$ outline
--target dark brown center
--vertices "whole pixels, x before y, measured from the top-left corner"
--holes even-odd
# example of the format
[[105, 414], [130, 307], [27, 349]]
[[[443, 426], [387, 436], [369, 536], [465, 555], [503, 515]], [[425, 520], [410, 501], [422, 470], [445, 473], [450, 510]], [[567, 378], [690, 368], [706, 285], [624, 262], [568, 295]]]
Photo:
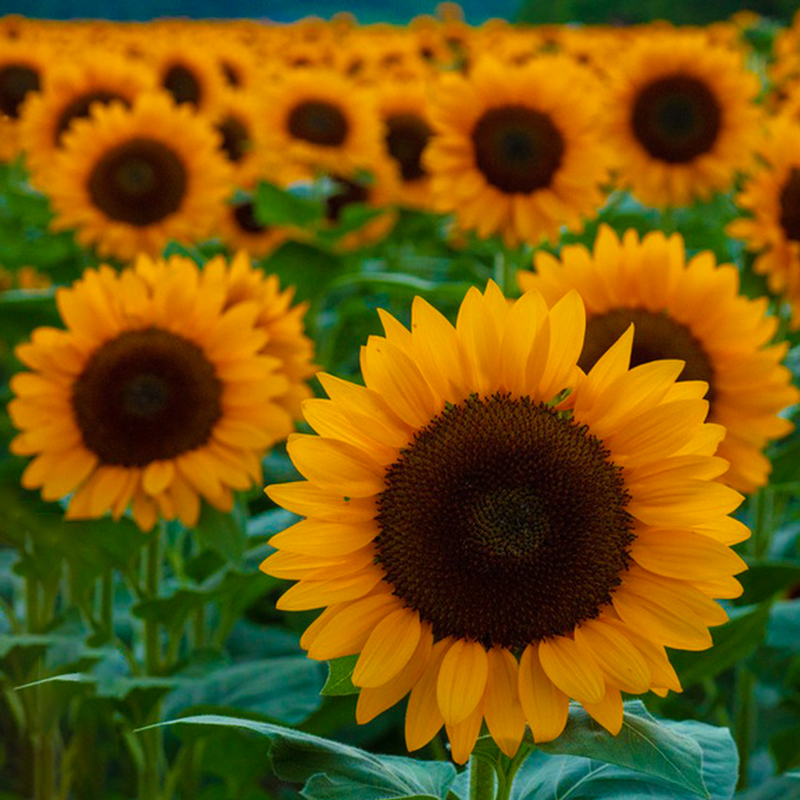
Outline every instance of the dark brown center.
[[432, 134], [432, 129], [422, 117], [412, 113], [402, 113], [388, 116], [385, 121], [387, 130], [386, 137], [387, 148], [391, 157], [398, 163], [403, 181], [410, 182], [425, 177], [427, 173], [422, 164], [422, 153]]
[[702, 80], [686, 75], [673, 75], [656, 80], [646, 85], [636, 98], [632, 111], [631, 122], [635, 137], [653, 158], [674, 164], [689, 162], [712, 149], [718, 137], [722, 122], [721, 108], [714, 94]]
[[339, 108], [331, 103], [310, 100], [301, 103], [294, 107], [289, 114], [287, 128], [292, 137], [313, 143], [317, 145], [333, 147], [340, 146], [345, 142], [349, 129], [347, 119]]
[[220, 65], [224, 78], [228, 85], [235, 88], [241, 86], [242, 82], [238, 68], [229, 62], [227, 61], [222, 61]]
[[677, 322], [664, 312], [653, 312], [639, 308], [619, 308], [587, 319], [584, 347], [578, 363], [581, 368], [588, 371], [600, 357], [626, 331], [630, 324], [634, 324], [634, 338], [630, 367], [662, 359], [679, 359], [686, 362], [680, 376], [681, 380], [701, 380], [710, 384], [706, 398], [712, 404], [714, 395], [714, 371], [708, 356], [700, 343], [685, 325]]
[[252, 140], [249, 130], [244, 122], [239, 118], [229, 115], [215, 125], [222, 137], [221, 149], [231, 162], [238, 163], [249, 153], [252, 147]]
[[180, 104], [187, 103], [199, 106], [202, 99], [202, 89], [200, 83], [194, 73], [187, 67], [181, 64], [175, 64], [168, 69], [163, 78], [162, 85], [173, 97], [176, 103]]
[[257, 235], [268, 232], [268, 227], [258, 221], [255, 212], [255, 205], [253, 201], [245, 201], [234, 205], [233, 210], [233, 217], [237, 225], [244, 233]]
[[40, 79], [38, 71], [27, 65], [10, 63], [0, 66], [0, 114], [16, 119], [19, 115], [19, 108], [29, 92], [40, 90]]
[[54, 131], [54, 144], [59, 145], [65, 132], [69, 129], [72, 122], [76, 119], [89, 117], [92, 104], [96, 103], [106, 105], [114, 101], [121, 101], [126, 107], [130, 107], [128, 100], [119, 94], [109, 91], [98, 90], [79, 95], [64, 107], [58, 117]]
[[333, 177], [334, 190], [326, 199], [325, 208], [326, 218], [329, 222], [336, 223], [340, 220], [342, 213], [347, 206], [366, 202], [369, 197], [369, 189], [363, 185], [341, 177]]
[[130, 467], [142, 467], [154, 461], [172, 458], [203, 445], [208, 439], [216, 422], [222, 415], [221, 397], [222, 387], [213, 367], [198, 346], [180, 336], [157, 328], [125, 332], [101, 346], [90, 360], [73, 388], [72, 405], [85, 445], [106, 464]]
[[780, 223], [786, 238], [792, 241], [800, 242], [800, 169], [793, 167], [780, 193]]
[[586, 429], [544, 404], [497, 394], [487, 400], [473, 396], [444, 410], [421, 430], [386, 473], [386, 488], [379, 497], [377, 556], [396, 595], [431, 625], [437, 638], [452, 636], [517, 649], [544, 638], [571, 633], [579, 622], [598, 616], [631, 560], [626, 550], [633, 539], [631, 518], [625, 509], [629, 499], [619, 467], [608, 461], [608, 451]]
[[160, 221], [180, 208], [187, 190], [187, 174], [182, 160], [171, 147], [157, 140], [141, 137], [132, 139], [116, 146], [102, 156], [92, 170], [88, 179], [88, 188], [93, 204], [111, 219], [137, 226], [146, 226]]
[[488, 183], [507, 194], [520, 193], [526, 194], [550, 185], [554, 175], [561, 164], [564, 153], [564, 140], [548, 115], [524, 106], [509, 105], [488, 110], [479, 119], [472, 132], [476, 164]]

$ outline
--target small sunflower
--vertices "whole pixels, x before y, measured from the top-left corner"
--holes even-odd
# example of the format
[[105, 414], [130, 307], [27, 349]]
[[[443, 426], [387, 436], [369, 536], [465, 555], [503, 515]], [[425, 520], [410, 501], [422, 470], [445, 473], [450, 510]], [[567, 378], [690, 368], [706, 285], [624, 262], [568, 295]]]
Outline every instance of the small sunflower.
[[267, 257], [290, 238], [292, 232], [289, 228], [272, 226], [261, 223], [256, 215], [254, 198], [246, 193], [237, 194], [226, 206], [225, 212], [219, 222], [218, 230], [221, 239], [228, 249], [232, 251], [243, 249], [255, 257], [260, 258]]
[[0, 54], [0, 162], [11, 161], [19, 154], [21, 147], [21, 139], [19, 129], [19, 118], [24, 101], [41, 90], [45, 81], [46, 67], [49, 49], [26, 40], [22, 41], [11, 39], [4, 42]]
[[686, 362], [680, 380], [699, 380], [708, 383], [709, 421], [723, 425], [728, 430], [716, 454], [731, 464], [721, 479], [741, 492], [751, 492], [767, 483], [771, 465], [762, 452], [769, 441], [791, 432], [793, 425], [777, 414], [800, 398], [791, 381], [791, 373], [779, 363], [786, 352], [786, 345], [768, 345], [776, 330], [778, 320], [766, 315], [767, 299], [750, 300], [739, 293], [739, 272], [732, 264], [717, 265], [712, 253], [704, 252], [687, 261], [683, 241], [677, 233], [668, 238], [660, 232], [649, 233], [640, 241], [635, 231], [629, 229], [620, 241], [614, 231], [605, 225], [601, 228], [592, 254], [581, 245], [563, 247], [559, 259], [544, 253], [536, 254], [536, 273], [520, 272], [518, 276], [522, 290], [537, 289], [551, 306], [573, 288], [579, 292], [586, 303], [587, 327], [583, 351], [577, 363], [588, 371], [632, 322], [635, 327], [632, 361], [633, 366], [658, 359], [679, 359]]
[[50, 196], [56, 216], [51, 225], [55, 230], [77, 228], [76, 238], [83, 246], [95, 244], [100, 254], [130, 259], [140, 252], [156, 255], [169, 240], [196, 241], [208, 234], [221, 215], [225, 199], [231, 188], [231, 171], [218, 150], [218, 136], [187, 107], [177, 107], [166, 94], [154, 93], [139, 96], [129, 110], [119, 103], [94, 108], [89, 119], [75, 121], [50, 169], [39, 177], [45, 192]]
[[309, 68], [290, 73], [273, 87], [265, 98], [263, 124], [270, 148], [287, 159], [322, 170], [346, 170], [361, 167], [375, 158], [381, 147], [381, 128], [370, 93], [346, 78], [335, 73], [314, 68]]
[[728, 226], [727, 231], [731, 236], [745, 240], [748, 249], [759, 252], [754, 263], [754, 271], [767, 277], [768, 285], [773, 292], [783, 294], [790, 303], [793, 329], [800, 328], [800, 123], [783, 114], [769, 125], [769, 134], [759, 152], [766, 165], [752, 174], [736, 198], [738, 205], [752, 214], [752, 218], [737, 219]]
[[747, 166], [752, 159], [759, 133], [759, 112], [754, 102], [759, 86], [757, 76], [745, 69], [741, 53], [710, 43], [706, 35], [673, 32], [638, 38], [627, 52], [622, 51], [617, 68], [609, 81], [608, 106], [604, 131], [606, 140], [619, 155], [618, 166], [621, 183], [644, 202], [654, 206], [684, 205], [696, 198], [705, 199], [714, 192], [727, 190], [732, 184], [736, 171]]
[[378, 112], [383, 121], [385, 150], [397, 173], [397, 196], [400, 203], [411, 207], [426, 208], [430, 206], [430, 176], [423, 162], [423, 153], [433, 134], [428, 108], [430, 104], [428, 85], [420, 81], [384, 81], [378, 89]]
[[256, 95], [243, 92], [226, 92], [219, 104], [217, 112], [213, 117], [213, 125], [220, 136], [220, 150], [233, 169], [233, 184], [241, 189], [250, 185], [265, 172], [265, 160], [276, 156], [269, 152], [261, 120], [263, 110]]
[[270, 486], [266, 492], [277, 503], [307, 518], [272, 538], [276, 551], [261, 566], [269, 575], [298, 580], [277, 602], [281, 610], [324, 609], [300, 640], [313, 659], [359, 654], [351, 680], [360, 688], [356, 720], [365, 723], [409, 694], [405, 732], [410, 751], [424, 746], [445, 724], [456, 762], [465, 762], [484, 721], [504, 754], [514, 756], [528, 723], [537, 742], [552, 740], [564, 730], [570, 697], [578, 700], [599, 723], [615, 734], [622, 725], [621, 691], [635, 694], [681, 688], [663, 647], [702, 650], [713, 644], [707, 627], [725, 622], [725, 613], [711, 598], [736, 596], [742, 589], [733, 576], [746, 566], [727, 545], [747, 537], [747, 528], [727, 515], [740, 504], [742, 495], [712, 479], [725, 470], [725, 463], [711, 455], [725, 431], [706, 422], [705, 383], [676, 383], [682, 362], [655, 362], [628, 369], [634, 332], [629, 328], [586, 375], [576, 363], [583, 344], [584, 312], [579, 295], [572, 291], [550, 310], [536, 291], [510, 303], [492, 282], [483, 293], [471, 288], [461, 306], [455, 328], [420, 297], [413, 302], [411, 331], [384, 313], [385, 337], [371, 337], [360, 354], [365, 387], [322, 374], [320, 380], [330, 399], [310, 400], [302, 406], [307, 421], [320, 435], [292, 435], [287, 449], [305, 481]]
[[568, 58], [554, 55], [517, 68], [484, 59], [466, 78], [452, 74], [442, 77], [430, 112], [435, 133], [426, 150], [424, 162], [431, 175], [432, 200], [439, 211], [455, 212], [459, 228], [476, 230], [482, 238], [498, 232], [509, 245], [538, 242], [543, 236], [555, 241], [563, 224], [574, 230], [581, 229], [585, 217], [594, 215], [604, 199], [600, 186], [606, 177], [608, 160], [605, 149], [596, 135], [596, 94], [588, 90], [595, 82]]
[[115, 100], [129, 108], [141, 93], [155, 88], [155, 75], [140, 64], [122, 56], [107, 52], [102, 52], [90, 59], [68, 63], [50, 75], [45, 89], [40, 93], [33, 93], [23, 106], [20, 121], [20, 136], [26, 152], [26, 166], [34, 176], [50, 169], [53, 157], [74, 120], [88, 117], [93, 104], [107, 104]]
[[224, 263], [210, 262], [202, 272], [188, 259], [175, 257], [164, 263], [141, 257], [135, 266], [118, 273], [106, 266], [87, 271], [72, 287], [58, 290], [57, 302], [67, 329], [38, 328], [29, 342], [16, 348], [19, 359], [33, 371], [14, 375], [9, 415], [21, 432], [11, 443], [12, 453], [35, 457], [22, 476], [23, 487], [40, 488], [44, 499], [55, 500], [73, 493], [66, 513], [69, 518], [99, 517], [110, 510], [116, 519], [130, 506], [135, 520], [144, 531], [151, 528], [158, 517], [196, 524], [202, 498], [221, 510], [230, 510], [234, 490], [243, 490], [260, 480], [260, 454], [291, 431], [291, 411], [297, 404], [297, 353], [306, 353], [306, 341], [296, 340], [298, 312], [288, 310], [289, 300], [268, 280], [248, 293], [233, 289], [247, 271], [240, 261], [228, 271]]

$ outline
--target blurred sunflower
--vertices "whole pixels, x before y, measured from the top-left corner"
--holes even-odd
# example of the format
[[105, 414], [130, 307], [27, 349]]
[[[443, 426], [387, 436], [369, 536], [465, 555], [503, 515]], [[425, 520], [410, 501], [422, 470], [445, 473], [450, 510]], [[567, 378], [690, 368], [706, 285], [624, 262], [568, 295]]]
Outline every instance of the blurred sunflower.
[[157, 254], [169, 240], [197, 242], [209, 233], [221, 215], [225, 199], [231, 188], [231, 171], [218, 150], [218, 136], [186, 106], [177, 107], [165, 93], [139, 95], [130, 110], [118, 103], [102, 107], [95, 106], [89, 119], [75, 120], [49, 170], [39, 176], [43, 189], [50, 197], [56, 215], [51, 225], [56, 230], [77, 228], [76, 238], [83, 246], [95, 244], [99, 253], [129, 260], [140, 252]]
[[759, 133], [759, 112], [754, 102], [759, 86], [757, 75], [745, 69], [741, 53], [711, 43], [704, 34], [669, 32], [638, 38], [621, 56], [610, 80], [604, 132], [606, 140], [619, 155], [617, 166], [621, 183], [644, 202], [654, 206], [684, 205], [696, 198], [705, 199], [714, 192], [727, 190], [732, 184], [736, 171], [747, 166], [752, 159]]
[[594, 215], [604, 199], [599, 185], [606, 179], [608, 158], [596, 132], [596, 86], [589, 74], [563, 55], [539, 59], [520, 68], [485, 59], [465, 78], [451, 73], [442, 77], [430, 112], [435, 134], [425, 150], [424, 164], [431, 174], [431, 189], [436, 210], [455, 213], [458, 227], [475, 230], [483, 238], [498, 232], [510, 247], [524, 241], [533, 244], [545, 236], [556, 241], [562, 224], [573, 230], [581, 229], [585, 217]]
[[397, 171], [397, 198], [400, 203], [411, 207], [428, 208], [431, 202], [429, 174], [423, 163], [422, 155], [433, 133], [428, 111], [429, 101], [429, 90], [426, 83], [419, 81], [383, 81], [378, 88], [378, 112], [383, 122], [385, 151]]
[[290, 73], [270, 89], [264, 103], [263, 125], [270, 149], [287, 159], [322, 170], [346, 170], [360, 167], [376, 158], [381, 145], [381, 130], [379, 120], [369, 93], [346, 78], [330, 71], [310, 68]]
[[766, 164], [749, 178], [736, 198], [737, 204], [752, 214], [752, 218], [737, 219], [727, 227], [728, 235], [745, 240], [748, 249], [759, 252], [753, 264], [755, 272], [766, 276], [771, 291], [784, 295], [791, 305], [792, 328], [800, 328], [800, 123], [787, 116], [780, 116], [770, 124], [768, 137], [758, 152]]
[[229, 202], [218, 226], [220, 238], [229, 250], [235, 251], [241, 248], [254, 257], [261, 258], [268, 256], [290, 237], [291, 232], [289, 228], [272, 226], [261, 223], [256, 214], [254, 198], [242, 192]]
[[181, 35], [156, 37], [152, 46], [147, 49], [147, 61], [155, 72], [160, 86], [169, 93], [177, 104], [186, 105], [195, 110], [205, 113], [214, 113], [225, 85], [223, 76], [207, 50], [185, 34]]
[[520, 272], [518, 276], [522, 291], [536, 289], [551, 306], [572, 289], [579, 291], [587, 306], [587, 329], [579, 366], [588, 371], [632, 322], [635, 328], [631, 365], [662, 359], [679, 359], [686, 362], [680, 380], [708, 383], [709, 421], [723, 425], [728, 430], [716, 454], [731, 465], [720, 479], [742, 492], [751, 492], [767, 483], [771, 465], [762, 452], [769, 441], [789, 433], [794, 426], [777, 414], [799, 400], [800, 394], [791, 384], [791, 373], [779, 363], [788, 349], [785, 344], [768, 346], [777, 328], [777, 319], [767, 315], [767, 298], [751, 300], [739, 293], [739, 272], [733, 264], [716, 265], [713, 254], [704, 251], [687, 262], [683, 240], [677, 233], [668, 238], [660, 232], [648, 233], [641, 241], [634, 230], [627, 231], [621, 241], [610, 227], [602, 225], [592, 254], [583, 246], [563, 246], [559, 259], [542, 252], [535, 256], [536, 273]]
[[50, 52], [46, 46], [29, 41], [19, 41], [12, 39], [3, 41], [3, 46], [0, 52], [0, 161], [9, 161], [16, 157], [20, 151], [19, 118], [23, 102], [34, 93], [41, 91], [45, 78], [46, 66]]
[[102, 52], [87, 60], [68, 62], [50, 75], [44, 91], [32, 94], [22, 107], [20, 122], [20, 134], [26, 154], [26, 166], [34, 177], [50, 169], [53, 157], [74, 120], [88, 117], [93, 104], [105, 105], [115, 100], [129, 108], [142, 92], [156, 88], [155, 75], [141, 64], [111, 52]]
[[528, 723], [538, 743], [556, 738], [565, 726], [570, 698], [577, 699], [599, 723], [615, 734], [622, 725], [621, 691], [635, 694], [681, 688], [663, 647], [701, 650], [713, 644], [707, 627], [724, 622], [726, 614], [711, 598], [736, 596], [742, 589], [733, 576], [746, 566], [727, 546], [748, 536], [747, 528], [729, 516], [742, 495], [712, 479], [725, 470], [725, 462], [711, 456], [725, 430], [704, 422], [708, 407], [702, 383], [675, 383], [683, 364], [664, 360], [628, 369], [634, 332], [628, 329], [586, 376], [576, 363], [583, 343], [584, 313], [579, 295], [573, 291], [549, 310], [539, 293], [530, 292], [511, 304], [491, 282], [484, 293], [471, 288], [461, 306], [455, 328], [421, 298], [414, 300], [410, 332], [388, 314], [382, 315], [386, 337], [370, 337], [360, 356], [365, 387], [320, 374], [328, 399], [310, 400], [302, 406], [307, 421], [320, 435], [292, 435], [287, 449], [305, 481], [267, 487], [267, 494], [277, 503], [307, 518], [270, 539], [277, 550], [261, 566], [269, 575], [298, 580], [277, 602], [282, 610], [325, 608], [300, 640], [313, 659], [359, 654], [351, 680], [360, 690], [356, 719], [364, 723], [410, 694], [405, 727], [408, 749], [423, 747], [445, 724], [456, 762], [466, 762], [484, 721], [504, 754], [514, 756]]
[[[20, 433], [9, 446], [14, 453], [35, 457], [23, 474], [23, 487], [40, 488], [44, 499], [55, 500], [73, 493], [66, 513], [69, 518], [99, 517], [110, 510], [116, 519], [131, 505], [134, 519], [143, 530], [151, 529], [157, 518], [178, 518], [189, 527], [197, 522], [201, 496], [220, 510], [231, 510], [233, 490], [242, 490], [260, 480], [260, 454], [291, 430], [291, 416], [283, 406], [291, 385], [280, 359], [268, 351], [268, 332], [259, 322], [261, 315], [287, 313], [288, 303], [272, 300], [269, 312], [259, 296], [233, 296], [224, 263], [210, 264], [202, 273], [190, 259], [175, 257], [166, 262], [153, 262], [142, 256], [133, 267], [118, 273], [106, 266], [87, 271], [72, 287], [58, 290], [57, 303], [67, 329], [38, 328], [29, 343], [17, 347], [18, 358], [32, 370], [12, 377], [11, 387], [16, 396], [8, 410]], [[285, 333], [295, 327], [294, 313], [291, 320]]]
[[240, 188], [246, 188], [265, 172], [265, 159], [269, 157], [274, 158], [275, 154], [269, 152], [265, 142], [265, 137], [261, 119], [263, 110], [256, 95], [244, 92], [226, 92], [220, 102], [217, 113], [213, 116], [213, 125], [221, 137], [220, 149], [232, 168], [234, 185]]

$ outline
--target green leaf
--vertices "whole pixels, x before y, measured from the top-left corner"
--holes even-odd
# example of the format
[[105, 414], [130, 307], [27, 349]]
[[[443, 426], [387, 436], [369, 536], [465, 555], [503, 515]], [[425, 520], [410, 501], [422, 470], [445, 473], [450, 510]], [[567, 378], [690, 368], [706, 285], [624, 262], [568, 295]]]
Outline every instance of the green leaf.
[[732, 610], [730, 621], [725, 625], [712, 629], [713, 647], [700, 653], [684, 651], [673, 652], [670, 657], [684, 688], [714, 677], [750, 656], [765, 636], [770, 613], [771, 602], [766, 602], [754, 608]]
[[199, 520], [195, 528], [199, 542], [204, 546], [220, 554], [230, 562], [236, 564], [240, 564], [247, 544], [246, 522], [244, 510], [241, 504], [237, 502], [232, 512], [228, 513], [220, 511], [206, 503], [203, 504]]
[[769, 647], [793, 654], [797, 652], [797, 643], [800, 639], [800, 600], [776, 601], [772, 607], [766, 633], [765, 644]]
[[789, 560], [765, 560], [750, 563], [748, 570], [737, 577], [744, 589], [743, 595], [736, 600], [737, 605], [750, 605], [770, 598], [791, 586], [800, 583], [800, 563]]
[[702, 749], [692, 737], [679, 734], [650, 715], [640, 701], [625, 703], [625, 714], [621, 731], [617, 736], [611, 735], [581, 708], [573, 704], [565, 730], [556, 740], [536, 745], [538, 749], [548, 754], [590, 757], [597, 761], [644, 773], [655, 779], [675, 785], [692, 794], [703, 797], [708, 796], [702, 773]]
[[[629, 725], [633, 717], [638, 731], [648, 730], [656, 749], [646, 748], [651, 753], [642, 762], [637, 758], [645, 753], [635, 741], [631, 760], [637, 763], [635, 770], [610, 761], [601, 761], [597, 756], [608, 756], [608, 748], [601, 747], [589, 758], [566, 755], [548, 756], [542, 752], [560, 741], [540, 745], [518, 772], [511, 800], [607, 800], [611, 797], [615, 800], [690, 800], [699, 796], [720, 800], [730, 800], [733, 796], [738, 774], [738, 754], [729, 730], [693, 721], [674, 722], [667, 720], [657, 723], [643, 716], [644, 707], [638, 701], [625, 706], [637, 712], [626, 714]], [[668, 761], [680, 770], [689, 770], [693, 777], [681, 784], [674, 780], [676, 772], [669, 766], [669, 777], [660, 774], [661, 768], [642, 770], [643, 766], [654, 767], [663, 755], [669, 755]], [[631, 740], [623, 731], [616, 749], [625, 750], [623, 742]]]
[[378, 756], [354, 747], [299, 731], [240, 718], [211, 715], [202, 715], [164, 722], [159, 725], [182, 724], [220, 725], [251, 730], [268, 738], [272, 745], [271, 758], [274, 770], [281, 779], [292, 782], [307, 781], [302, 795], [310, 800], [385, 800], [397, 798], [423, 798], [427, 800], [443, 800], [456, 776], [456, 770], [451, 764], [437, 761], [424, 761], [393, 756]]
[[319, 694], [321, 679], [321, 665], [302, 656], [292, 656], [249, 661], [238, 664], [217, 666], [204, 678], [187, 681], [167, 698], [163, 711], [164, 716], [173, 716], [195, 706], [228, 706], [243, 711], [259, 714], [280, 722], [295, 724], [303, 721], [319, 708], [321, 701]]
[[320, 199], [314, 199], [299, 196], [272, 184], [262, 181], [257, 185], [254, 201], [256, 218], [262, 225], [289, 226], [304, 227], [321, 220], [324, 215], [324, 207]]
[[247, 533], [249, 537], [269, 537], [282, 531], [302, 519], [300, 516], [281, 508], [276, 508], [249, 518], [247, 525]]
[[351, 679], [354, 668], [359, 656], [357, 654], [334, 659], [328, 662], [328, 677], [321, 691], [321, 695], [337, 696], [357, 694], [360, 690], [354, 686]]

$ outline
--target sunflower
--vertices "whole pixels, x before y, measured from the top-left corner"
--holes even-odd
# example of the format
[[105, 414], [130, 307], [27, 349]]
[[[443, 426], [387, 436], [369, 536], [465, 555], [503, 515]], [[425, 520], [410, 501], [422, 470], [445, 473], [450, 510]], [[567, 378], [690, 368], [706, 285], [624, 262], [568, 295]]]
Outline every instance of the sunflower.
[[620, 241], [612, 228], [602, 225], [592, 254], [583, 246], [563, 246], [559, 260], [544, 252], [536, 255], [536, 272], [519, 272], [518, 277], [522, 290], [537, 289], [551, 306], [573, 288], [583, 296], [587, 313], [587, 330], [579, 365], [587, 371], [632, 322], [635, 329], [632, 363], [636, 365], [658, 359], [679, 359], [685, 362], [681, 380], [702, 380], [708, 384], [709, 420], [724, 426], [728, 430], [716, 454], [731, 465], [720, 479], [741, 492], [751, 492], [767, 483], [771, 465], [762, 452], [768, 442], [793, 430], [789, 421], [777, 415], [787, 406], [797, 402], [800, 396], [791, 383], [791, 373], [779, 363], [786, 352], [786, 345], [768, 345], [777, 328], [777, 319], [766, 315], [767, 299], [752, 300], [740, 294], [738, 268], [729, 264], [717, 265], [711, 252], [700, 253], [687, 262], [683, 240], [679, 234], [649, 233], [640, 241], [636, 232], [629, 229]]
[[269, 147], [273, 152], [281, 153], [284, 158], [321, 169], [347, 170], [361, 167], [375, 158], [380, 150], [382, 132], [370, 93], [346, 78], [330, 71], [309, 68], [290, 73], [282, 80], [271, 88], [265, 98], [263, 124]]
[[89, 59], [69, 62], [49, 76], [46, 88], [40, 93], [33, 93], [22, 107], [20, 121], [20, 137], [26, 152], [26, 166], [34, 176], [50, 169], [53, 157], [74, 120], [88, 117], [93, 104], [107, 104], [115, 100], [130, 108], [138, 94], [156, 88], [155, 75], [132, 60], [110, 52], [102, 52]]
[[427, 85], [420, 81], [385, 81], [378, 89], [378, 112], [384, 127], [384, 145], [387, 156], [394, 165], [397, 173], [397, 197], [399, 202], [410, 207], [426, 208], [430, 206], [430, 185], [429, 174], [423, 163], [422, 155], [433, 133], [428, 111], [429, 93]]
[[225, 85], [222, 73], [205, 48], [195, 42], [183, 32], [170, 37], [162, 32], [163, 40], [158, 37], [154, 46], [147, 50], [147, 60], [156, 74], [159, 85], [172, 96], [176, 103], [206, 113], [214, 113]]
[[621, 183], [644, 202], [654, 206], [684, 205], [696, 198], [705, 199], [714, 192], [727, 190], [732, 185], [735, 173], [749, 164], [759, 135], [759, 112], [753, 101], [760, 87], [757, 76], [745, 69], [741, 53], [710, 43], [706, 35], [670, 32], [639, 38], [622, 54], [609, 82], [608, 105], [604, 130], [605, 138], [620, 156], [617, 164]]
[[[16, 397], [8, 406], [13, 422], [22, 432], [11, 442], [12, 453], [35, 457], [23, 474], [23, 487], [40, 488], [44, 499], [55, 500], [72, 493], [67, 511], [68, 518], [98, 517], [110, 510], [116, 519], [131, 505], [134, 519], [143, 530], [151, 529], [157, 518], [178, 518], [189, 527], [197, 522], [201, 497], [220, 510], [230, 510], [234, 492], [260, 481], [260, 454], [291, 431], [291, 415], [285, 407], [297, 403], [277, 342], [269, 342], [265, 318], [290, 343], [297, 324], [297, 312], [288, 312], [288, 300], [271, 284], [261, 292], [233, 294], [231, 280], [244, 269], [211, 262], [202, 273], [189, 259], [177, 257], [154, 263], [144, 256], [120, 274], [106, 266], [88, 270], [72, 287], [60, 289], [56, 299], [67, 330], [40, 328], [17, 351], [18, 358], [33, 371], [14, 375], [10, 385]], [[291, 373], [298, 371], [291, 356]]]
[[537, 742], [557, 738], [565, 725], [570, 697], [578, 700], [601, 725], [616, 734], [622, 725], [622, 692], [681, 690], [663, 647], [702, 650], [712, 644], [708, 629], [727, 618], [712, 598], [737, 596], [741, 588], [733, 576], [746, 566], [727, 546], [748, 536], [747, 528], [727, 515], [742, 501], [738, 492], [713, 480], [727, 465], [711, 455], [723, 434], [721, 426], [706, 423], [705, 383], [676, 383], [681, 362], [655, 362], [628, 369], [634, 333], [629, 328], [586, 375], [576, 363], [583, 343], [584, 311], [579, 295], [572, 291], [550, 310], [536, 291], [510, 303], [491, 281], [484, 293], [472, 288], [462, 303], [455, 328], [420, 297], [413, 301], [411, 331], [384, 313], [385, 337], [370, 337], [360, 356], [365, 387], [322, 374], [318, 376], [329, 397], [304, 403], [305, 418], [319, 434], [290, 436], [287, 450], [305, 481], [267, 487], [274, 502], [307, 518], [270, 539], [277, 551], [261, 565], [269, 575], [298, 580], [277, 602], [282, 610], [325, 608], [300, 640], [310, 657], [323, 660], [359, 653], [351, 679], [360, 689], [356, 719], [365, 723], [409, 694], [405, 732], [410, 751], [424, 746], [445, 724], [456, 762], [467, 761], [484, 719], [491, 735], [509, 757], [517, 751], [527, 722]]
[[49, 49], [26, 40], [22, 41], [11, 39], [3, 42], [3, 46], [0, 52], [0, 162], [9, 161], [15, 158], [20, 151], [19, 119], [22, 106], [27, 98], [41, 90], [45, 80], [47, 58], [49, 54]]
[[259, 221], [256, 215], [254, 198], [250, 194], [238, 193], [226, 206], [225, 212], [219, 222], [218, 230], [221, 239], [229, 250], [244, 249], [254, 257], [263, 258], [268, 256], [290, 238], [292, 231], [288, 227], [267, 225]]
[[217, 112], [213, 117], [213, 124], [220, 136], [220, 149], [234, 172], [233, 183], [243, 189], [265, 173], [265, 160], [276, 155], [269, 152], [261, 119], [263, 109], [256, 94], [242, 92], [226, 92], [220, 101]]
[[431, 189], [436, 209], [456, 213], [457, 224], [464, 229], [474, 229], [482, 238], [498, 232], [510, 246], [523, 242], [535, 243], [545, 236], [555, 241], [563, 224], [574, 230], [581, 229], [584, 217], [594, 215], [604, 199], [600, 186], [606, 176], [607, 155], [596, 132], [595, 82], [567, 57], [543, 57], [519, 68], [484, 59], [466, 78], [451, 73], [442, 78], [430, 113], [435, 133], [425, 152], [424, 163], [431, 175]]
[[753, 266], [757, 273], [766, 275], [771, 291], [785, 295], [791, 306], [792, 328], [800, 328], [800, 123], [783, 114], [770, 123], [768, 136], [759, 151], [766, 165], [752, 175], [736, 198], [737, 204], [754, 216], [735, 220], [726, 228], [729, 235], [746, 241], [748, 249], [759, 252]]
[[76, 228], [78, 241], [83, 245], [95, 244], [100, 254], [129, 260], [139, 252], [157, 254], [169, 240], [197, 241], [210, 232], [223, 211], [224, 200], [231, 188], [229, 167], [218, 151], [218, 135], [186, 106], [177, 107], [165, 93], [141, 94], [129, 110], [119, 103], [94, 108], [90, 119], [75, 121], [50, 169], [39, 177], [44, 190], [50, 197], [56, 216], [51, 225], [56, 230]]

